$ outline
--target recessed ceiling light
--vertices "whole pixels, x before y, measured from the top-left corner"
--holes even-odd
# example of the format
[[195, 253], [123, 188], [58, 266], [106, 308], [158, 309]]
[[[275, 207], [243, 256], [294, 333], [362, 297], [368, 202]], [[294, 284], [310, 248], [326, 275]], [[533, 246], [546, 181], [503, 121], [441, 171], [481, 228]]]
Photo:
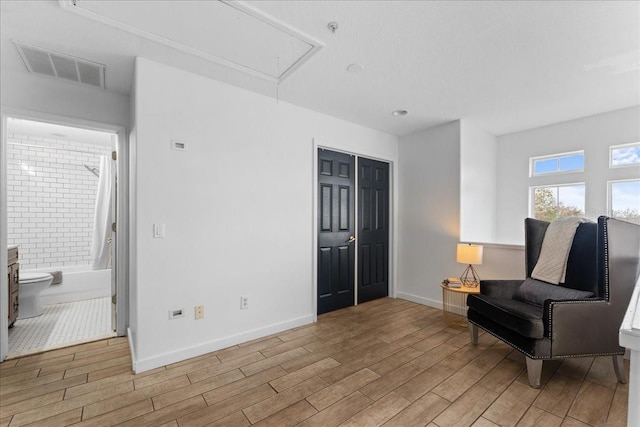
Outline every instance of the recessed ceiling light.
[[346, 68], [348, 72], [353, 73], [355, 74], [360, 72], [363, 71], [364, 67], [362, 64], [358, 63], [353, 63], [349, 65]]
[[67, 135], [59, 133], [51, 133], [51, 135], [56, 137], [63, 138], [67, 138]]
[[398, 117], [406, 116], [408, 113], [408, 111], [406, 110], [396, 110], [392, 112], [392, 115]]

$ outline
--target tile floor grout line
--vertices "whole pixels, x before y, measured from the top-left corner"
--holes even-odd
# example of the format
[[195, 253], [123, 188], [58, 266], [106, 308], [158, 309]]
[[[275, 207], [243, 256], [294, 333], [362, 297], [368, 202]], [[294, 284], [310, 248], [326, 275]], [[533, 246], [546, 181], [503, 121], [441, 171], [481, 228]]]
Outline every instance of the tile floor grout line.
[[45, 306], [43, 314], [37, 317], [17, 320], [13, 327], [9, 331], [9, 358], [34, 354], [68, 345], [73, 345], [114, 335], [111, 329], [111, 310], [109, 297], [100, 298], [50, 305]]

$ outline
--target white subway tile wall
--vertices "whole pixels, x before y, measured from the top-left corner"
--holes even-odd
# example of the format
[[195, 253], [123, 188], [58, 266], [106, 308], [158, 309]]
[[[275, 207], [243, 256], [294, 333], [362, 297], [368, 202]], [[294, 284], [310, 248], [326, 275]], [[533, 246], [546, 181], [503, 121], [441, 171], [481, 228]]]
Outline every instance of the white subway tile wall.
[[8, 243], [19, 245], [20, 269], [85, 265], [92, 263], [90, 252], [98, 178], [86, 169], [84, 165], [98, 169], [100, 156], [110, 156], [111, 148], [104, 145], [15, 134], [8, 134], [7, 156], [8, 168], [7, 195]]

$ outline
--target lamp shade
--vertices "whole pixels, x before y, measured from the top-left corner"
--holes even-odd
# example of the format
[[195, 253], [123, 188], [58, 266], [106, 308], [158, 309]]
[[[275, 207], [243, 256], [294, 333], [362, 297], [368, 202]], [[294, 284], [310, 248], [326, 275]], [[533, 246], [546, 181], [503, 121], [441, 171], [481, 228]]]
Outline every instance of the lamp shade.
[[477, 265], [482, 264], [483, 250], [483, 245], [476, 245], [460, 243], [457, 246], [457, 254], [456, 259], [458, 263], [467, 264], [472, 265], [473, 264]]

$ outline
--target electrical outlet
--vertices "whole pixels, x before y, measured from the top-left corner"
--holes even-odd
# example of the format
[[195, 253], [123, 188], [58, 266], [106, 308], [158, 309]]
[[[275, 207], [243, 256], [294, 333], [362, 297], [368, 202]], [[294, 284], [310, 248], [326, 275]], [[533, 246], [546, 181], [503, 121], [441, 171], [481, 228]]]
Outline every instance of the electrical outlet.
[[184, 312], [183, 309], [173, 309], [175, 310], [170, 310], [168, 311], [169, 317], [170, 320], [184, 316]]
[[195, 306], [195, 319], [198, 320], [203, 319], [204, 317], [204, 306], [200, 305], [201, 306]]
[[240, 309], [247, 309], [249, 308], [248, 303], [248, 297], [244, 296], [240, 298]]

